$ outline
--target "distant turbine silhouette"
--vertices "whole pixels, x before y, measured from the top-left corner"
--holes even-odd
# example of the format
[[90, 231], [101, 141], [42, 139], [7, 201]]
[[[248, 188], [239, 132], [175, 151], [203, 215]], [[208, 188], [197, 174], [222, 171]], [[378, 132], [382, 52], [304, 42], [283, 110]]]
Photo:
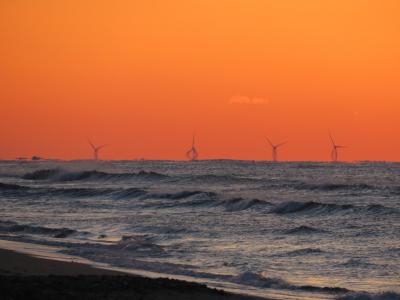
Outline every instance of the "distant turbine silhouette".
[[97, 160], [99, 159], [98, 154], [100, 149], [104, 148], [106, 145], [95, 146], [90, 140], [88, 137], [88, 141], [93, 150], [94, 160], [98, 161]]
[[334, 139], [331, 133], [329, 133], [329, 136], [332, 144], [331, 157], [331, 158], [333, 162], [337, 162], [338, 160], [338, 149], [342, 148], [346, 148], [346, 146], [338, 145], [336, 144]]
[[193, 135], [192, 145], [191, 149], [186, 152], [186, 155], [189, 160], [193, 161], [197, 160], [199, 154], [198, 153], [198, 152], [195, 147], [195, 135]]
[[285, 142], [275, 145], [267, 138], [267, 139], [269, 143], [272, 148], [272, 160], [275, 162], [277, 162], [278, 158], [278, 151], [277, 151], [279, 147], [280, 147], [287, 143], [288, 142]]

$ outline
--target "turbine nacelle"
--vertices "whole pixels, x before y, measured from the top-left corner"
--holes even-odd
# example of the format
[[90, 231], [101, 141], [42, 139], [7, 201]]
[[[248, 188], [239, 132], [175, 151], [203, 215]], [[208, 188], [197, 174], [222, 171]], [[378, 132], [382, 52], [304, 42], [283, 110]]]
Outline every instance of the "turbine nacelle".
[[272, 160], [275, 162], [277, 162], [278, 158], [278, 148], [288, 143], [286, 141], [275, 145], [276, 144], [273, 144], [267, 137], [267, 140], [270, 145], [272, 149]]
[[348, 148], [347, 146], [339, 145], [337, 145], [331, 133], [329, 133], [329, 136], [331, 141], [332, 147], [331, 154], [331, 158], [333, 162], [337, 162], [338, 160], [338, 149], [344, 148]]
[[100, 150], [106, 146], [106, 144], [100, 145], [101, 146], [96, 146], [91, 142], [89, 138], [87, 139], [93, 151], [93, 154], [94, 160], [98, 160], [99, 159], [98, 156], [99, 150]]
[[187, 158], [192, 161], [194, 161], [198, 159], [199, 154], [195, 146], [195, 135], [193, 135], [192, 143], [192, 147], [186, 153]]

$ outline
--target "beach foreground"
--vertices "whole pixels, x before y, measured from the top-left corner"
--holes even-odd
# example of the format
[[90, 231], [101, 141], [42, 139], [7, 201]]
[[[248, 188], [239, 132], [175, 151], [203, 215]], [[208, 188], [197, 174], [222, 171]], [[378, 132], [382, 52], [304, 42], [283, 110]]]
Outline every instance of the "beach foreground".
[[255, 297], [236, 295], [219, 290], [209, 288], [201, 284], [169, 279], [154, 279], [130, 275], [110, 270], [102, 269], [79, 263], [59, 261], [35, 257], [29, 255], [8, 250], [0, 249], [0, 289], [2, 293], [2, 299], [168, 299], [216, 299], [233, 300], [256, 299]]

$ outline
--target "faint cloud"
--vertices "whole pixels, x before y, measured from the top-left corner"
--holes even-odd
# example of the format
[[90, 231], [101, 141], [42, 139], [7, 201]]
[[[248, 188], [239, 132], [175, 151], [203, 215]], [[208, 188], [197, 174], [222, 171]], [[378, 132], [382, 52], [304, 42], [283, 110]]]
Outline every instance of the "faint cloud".
[[229, 99], [229, 103], [234, 104], [264, 104], [268, 103], [268, 99], [264, 97], [252, 97], [240, 95], [234, 95]]

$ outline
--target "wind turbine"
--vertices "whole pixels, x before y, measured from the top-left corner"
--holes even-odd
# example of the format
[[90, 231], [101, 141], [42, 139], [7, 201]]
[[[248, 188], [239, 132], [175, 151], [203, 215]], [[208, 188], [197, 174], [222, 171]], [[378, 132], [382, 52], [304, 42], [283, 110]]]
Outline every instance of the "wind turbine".
[[93, 150], [94, 160], [98, 161], [98, 156], [99, 150], [105, 147], [107, 145], [103, 144], [105, 145], [96, 146], [91, 142], [89, 138], [88, 137], [88, 141]]
[[329, 133], [329, 136], [332, 144], [331, 157], [333, 162], [337, 162], [338, 160], [338, 149], [342, 148], [346, 148], [346, 146], [338, 145], [336, 144], [334, 139], [331, 133]]
[[193, 135], [192, 145], [191, 149], [189, 149], [186, 153], [187, 158], [192, 161], [198, 160], [197, 159], [199, 154], [198, 153], [198, 152], [195, 147], [195, 135]]
[[267, 140], [272, 148], [272, 160], [275, 162], [277, 162], [278, 156], [278, 148], [286, 144], [288, 142], [285, 142], [275, 145], [267, 138]]

